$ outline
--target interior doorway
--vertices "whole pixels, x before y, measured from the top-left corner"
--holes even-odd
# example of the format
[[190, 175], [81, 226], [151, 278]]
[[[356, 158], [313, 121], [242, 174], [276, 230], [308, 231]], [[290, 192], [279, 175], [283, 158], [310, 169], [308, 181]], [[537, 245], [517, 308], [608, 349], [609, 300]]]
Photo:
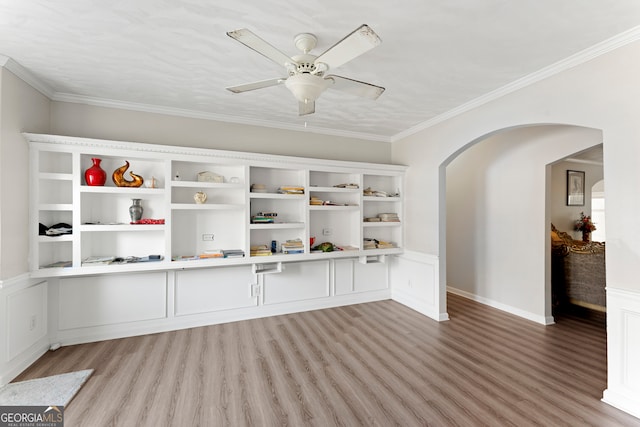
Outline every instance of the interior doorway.
[[[506, 129], [488, 134], [471, 142], [448, 158], [441, 166], [443, 193], [441, 213], [441, 236], [443, 241], [441, 256], [441, 292], [449, 291], [543, 324], [553, 323], [549, 234], [552, 205], [566, 207], [566, 176], [563, 176], [557, 199], [552, 199], [546, 183], [550, 180], [548, 164], [602, 143], [602, 131], [595, 129], [558, 125], [532, 125]], [[567, 229], [573, 222], [573, 213], [564, 213], [568, 216], [563, 226]]]

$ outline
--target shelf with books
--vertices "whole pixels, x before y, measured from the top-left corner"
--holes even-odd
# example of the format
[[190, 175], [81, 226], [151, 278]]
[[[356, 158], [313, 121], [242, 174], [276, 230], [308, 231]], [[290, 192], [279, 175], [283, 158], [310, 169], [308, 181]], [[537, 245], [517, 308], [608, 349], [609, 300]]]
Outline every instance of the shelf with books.
[[38, 268], [48, 269], [55, 268], [70, 267], [72, 264], [73, 255], [72, 251], [73, 247], [73, 237], [71, 235], [52, 238], [53, 240], [38, 239]]
[[246, 211], [243, 206], [236, 209], [215, 209], [211, 210], [203, 209], [181, 209], [172, 211], [170, 251], [172, 257], [181, 256], [191, 257], [214, 251], [221, 251], [235, 249], [246, 251]]
[[[82, 232], [80, 235], [80, 261], [84, 262], [87, 258], [100, 257], [126, 258], [131, 257], [143, 258], [153, 254], [165, 258], [165, 234], [164, 229], [160, 229], [150, 228], [144, 231], [144, 236], [137, 232], [132, 232], [127, 228], [115, 228], [117, 230], [100, 232]], [[112, 267], [118, 267], [117, 264]]]
[[[363, 238], [393, 241], [401, 251], [404, 230], [401, 222], [368, 223], [364, 218], [395, 213], [402, 222], [402, 181], [406, 167], [300, 158], [112, 141], [89, 140], [82, 138], [28, 135], [32, 149], [32, 187], [31, 218], [32, 248], [29, 267], [36, 271], [42, 266], [73, 261], [71, 271], [67, 268], [63, 275], [82, 274], [81, 262], [84, 257], [107, 255], [140, 257], [155, 254], [161, 255], [165, 261], [155, 264], [157, 269], [173, 266], [171, 259], [187, 259], [210, 251], [237, 248], [245, 253], [244, 257], [234, 259], [233, 263], [264, 262], [250, 258], [250, 247], [299, 239], [305, 245], [297, 254], [281, 254], [282, 248], [269, 256], [300, 260], [339, 257], [357, 257], [364, 251]], [[110, 178], [112, 171], [129, 161], [131, 171], [144, 177], [151, 186], [117, 187]], [[104, 186], [92, 186], [85, 184], [84, 171], [92, 165], [92, 158], [100, 158], [108, 179]], [[38, 223], [49, 226], [59, 223], [73, 225], [75, 234], [50, 240], [38, 235]], [[144, 220], [165, 220], [166, 224], [130, 224], [129, 208], [133, 199], [141, 199]], [[329, 242], [352, 250], [332, 253], [311, 253], [310, 237], [315, 237], [316, 243]], [[121, 268], [131, 271], [153, 267], [110, 265], [110, 271]], [[201, 204], [194, 195], [201, 192], [207, 195]], [[320, 200], [322, 204], [310, 203], [312, 197]], [[61, 256], [56, 255], [56, 246], [61, 246]], [[265, 223], [265, 218], [273, 218], [273, 223]], [[214, 263], [219, 260], [197, 260]], [[369, 187], [373, 193], [364, 193]]]
[[357, 192], [361, 187], [361, 174], [355, 171], [349, 171], [349, 172], [334, 170], [309, 170], [309, 181], [310, 191], [313, 187], [320, 188], [328, 188], [333, 190], [331, 191], [345, 191], [354, 190]]

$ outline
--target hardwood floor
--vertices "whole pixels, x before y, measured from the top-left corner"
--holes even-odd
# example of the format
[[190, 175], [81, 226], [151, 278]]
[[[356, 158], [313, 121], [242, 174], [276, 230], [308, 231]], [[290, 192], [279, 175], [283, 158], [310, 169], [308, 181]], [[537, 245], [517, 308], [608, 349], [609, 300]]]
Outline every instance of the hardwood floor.
[[15, 381], [89, 368], [97, 370], [65, 410], [65, 426], [220, 426], [224, 425], [399, 426], [640, 426], [640, 420], [599, 401], [606, 386], [606, 336], [604, 327], [596, 322], [584, 322], [573, 316], [560, 317], [554, 326], [542, 326], [451, 294], [447, 305], [451, 320], [440, 324], [390, 300], [379, 302], [60, 348], [46, 354]]

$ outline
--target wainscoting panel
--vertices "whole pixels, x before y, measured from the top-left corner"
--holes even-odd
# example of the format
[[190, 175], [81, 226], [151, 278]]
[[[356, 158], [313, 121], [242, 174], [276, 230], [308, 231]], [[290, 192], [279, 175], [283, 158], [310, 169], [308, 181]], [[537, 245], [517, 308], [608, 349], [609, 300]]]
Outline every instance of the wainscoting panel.
[[603, 395], [603, 401], [640, 418], [640, 292], [636, 291], [617, 289], [607, 287], [607, 316], [608, 334], [607, 338], [608, 354], [608, 386]]
[[439, 307], [439, 259], [435, 256], [417, 252], [405, 251], [405, 253], [391, 258], [390, 278], [392, 293], [392, 299], [429, 317], [439, 321], [448, 319], [445, 307]]
[[42, 279], [32, 280], [26, 274], [13, 278], [0, 281], [0, 315], [2, 319], [0, 323], [0, 386], [6, 384], [43, 354], [49, 348], [47, 303], [48, 293], [48, 283]]

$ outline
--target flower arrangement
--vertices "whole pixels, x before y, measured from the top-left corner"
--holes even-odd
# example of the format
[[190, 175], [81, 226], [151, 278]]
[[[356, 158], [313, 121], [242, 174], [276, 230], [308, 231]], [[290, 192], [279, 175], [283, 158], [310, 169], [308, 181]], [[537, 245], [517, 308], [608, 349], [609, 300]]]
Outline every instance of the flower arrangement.
[[574, 227], [575, 230], [580, 231], [584, 233], [590, 233], [596, 230], [596, 226], [591, 220], [591, 216], [585, 216], [582, 211], [580, 219], [575, 222]]

